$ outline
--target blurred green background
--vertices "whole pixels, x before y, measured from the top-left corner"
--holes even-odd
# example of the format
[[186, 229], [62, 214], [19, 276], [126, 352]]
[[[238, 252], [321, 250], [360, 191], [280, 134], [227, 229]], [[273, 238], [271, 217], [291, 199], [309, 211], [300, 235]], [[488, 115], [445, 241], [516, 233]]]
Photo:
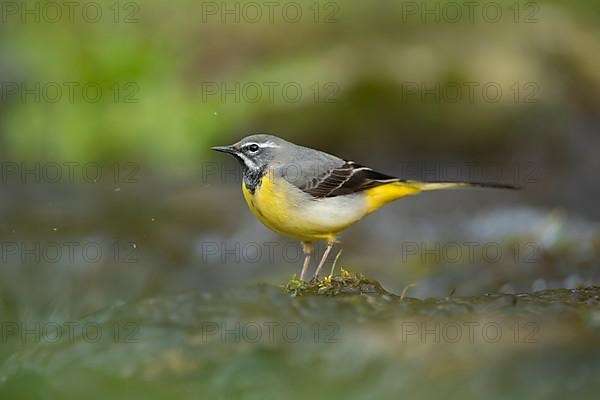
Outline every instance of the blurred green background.
[[[102, 2], [4, 1], [1, 6], [0, 38], [0, 227], [2, 258], [0, 265], [0, 312], [5, 323], [95, 320], [138, 323], [141, 341], [135, 345], [61, 342], [42, 346], [29, 340], [2, 340], [0, 393], [23, 398], [68, 398], [67, 394], [132, 398], [155, 396], [269, 398], [294, 390], [298, 398], [311, 394], [308, 382], [327, 386], [326, 396], [436, 395], [429, 383], [438, 381], [449, 398], [559, 397], [571, 393], [582, 399], [596, 394], [600, 367], [597, 352], [586, 352], [598, 344], [598, 295], [577, 298], [573, 314], [560, 307], [539, 325], [556, 334], [534, 347], [418, 342], [411, 349], [386, 352], [387, 335], [405, 318], [501, 320], [506, 331], [518, 318], [535, 321], [547, 311], [520, 305], [509, 311], [483, 305], [478, 298], [465, 297], [466, 309], [452, 307], [450, 296], [477, 296], [487, 292], [516, 293], [598, 286], [600, 245], [597, 171], [600, 167], [600, 7], [597, 2], [518, 1], [482, 2], [391, 1], [199, 2], [192, 1]], [[344, 234], [340, 266], [379, 280], [387, 290], [398, 295], [410, 283], [409, 297], [446, 299], [424, 313], [392, 302], [379, 307], [362, 298], [338, 303], [334, 299], [302, 300], [256, 289], [255, 284], [281, 285], [301, 268], [298, 245], [267, 230], [250, 215], [240, 193], [239, 166], [208, 147], [227, 144], [256, 132], [267, 132], [406, 178], [491, 180], [523, 186], [520, 192], [476, 191], [430, 193], [403, 200], [378, 212]], [[338, 323], [341, 345], [225, 343], [208, 350], [180, 338], [203, 327], [198, 321], [262, 321], [269, 318]], [[469, 258], [464, 243], [499, 246], [504, 256], [492, 260], [479, 250]], [[92, 262], [79, 250], [89, 243], [104, 253]], [[419, 385], [410, 383], [412, 362], [419, 362]], [[462, 253], [457, 257], [440, 250], [458, 243]], [[174, 304], [184, 306], [183, 317], [171, 319]], [[564, 370], [562, 362], [581, 362], [581, 369]], [[142, 366], [155, 363], [168, 366], [149, 373]], [[77, 243], [73, 259], [68, 257], [65, 243]], [[570, 309], [570, 300], [552, 297], [552, 302]], [[274, 390], [267, 396], [254, 382], [263, 382]], [[344, 387], [344, 373], [355, 379], [355, 386]], [[55, 258], [44, 252], [49, 246], [62, 252]], [[334, 371], [340, 365], [357, 365], [341, 374]], [[500, 369], [517, 371], [495, 379]], [[540, 369], [539, 374], [523, 375], [526, 368]], [[553, 387], [558, 379], [572, 383]]]

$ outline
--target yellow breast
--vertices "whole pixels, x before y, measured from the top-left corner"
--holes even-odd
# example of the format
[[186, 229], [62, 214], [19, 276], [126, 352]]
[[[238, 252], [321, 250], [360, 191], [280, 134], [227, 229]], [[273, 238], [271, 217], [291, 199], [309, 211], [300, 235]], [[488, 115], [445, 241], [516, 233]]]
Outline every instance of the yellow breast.
[[308, 198], [310, 197], [282, 179], [275, 183], [268, 173], [263, 178], [261, 183], [255, 190], [253, 195], [243, 183], [242, 187], [243, 193], [251, 211], [262, 223], [275, 232], [304, 241], [323, 240], [331, 240], [341, 231], [362, 217], [364, 206], [360, 205], [360, 210], [353, 208], [336, 207], [335, 212], [354, 213], [349, 218], [345, 215], [332, 214], [330, 210], [323, 207], [332, 201], [316, 201]]
[[261, 182], [256, 188], [253, 195], [249, 190], [243, 181], [242, 188], [245, 199], [250, 209], [257, 218], [264, 224], [271, 229], [282, 234], [289, 234], [284, 231], [286, 225], [285, 221], [290, 217], [291, 211], [285, 195], [282, 191], [275, 190], [274, 185], [267, 174], [263, 178]]

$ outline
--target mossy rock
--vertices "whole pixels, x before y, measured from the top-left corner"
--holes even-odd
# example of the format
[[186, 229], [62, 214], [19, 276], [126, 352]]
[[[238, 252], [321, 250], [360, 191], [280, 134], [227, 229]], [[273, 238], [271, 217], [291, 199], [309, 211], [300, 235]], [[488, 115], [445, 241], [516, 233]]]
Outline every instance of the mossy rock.
[[340, 274], [333, 276], [328, 276], [321, 279], [314, 279], [310, 281], [301, 281], [296, 279], [295, 274], [292, 278], [285, 286], [285, 290], [293, 296], [318, 295], [332, 296], [347, 295], [354, 295], [359, 294], [373, 296], [379, 296], [383, 295], [390, 296], [396, 296], [385, 290], [378, 281], [368, 279], [361, 274], [351, 272], [341, 269]]

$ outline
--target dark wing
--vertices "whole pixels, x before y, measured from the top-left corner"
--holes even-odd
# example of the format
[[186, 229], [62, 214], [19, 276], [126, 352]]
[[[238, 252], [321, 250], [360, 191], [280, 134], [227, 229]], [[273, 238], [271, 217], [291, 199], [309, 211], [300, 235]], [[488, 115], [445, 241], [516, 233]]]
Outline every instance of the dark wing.
[[367, 167], [362, 166], [352, 162], [346, 162], [342, 166], [334, 168], [315, 178], [301, 186], [300, 189], [316, 198], [321, 198], [332, 197], [354, 193], [362, 191], [388, 183], [399, 181], [399, 179], [377, 172]]

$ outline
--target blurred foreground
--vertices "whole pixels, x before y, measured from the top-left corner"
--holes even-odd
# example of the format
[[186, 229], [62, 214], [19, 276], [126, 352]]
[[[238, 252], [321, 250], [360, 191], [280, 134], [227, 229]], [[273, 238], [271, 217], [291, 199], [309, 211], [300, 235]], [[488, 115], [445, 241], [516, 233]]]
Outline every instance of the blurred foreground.
[[145, 399], [214, 397], [218, 399], [337, 398], [353, 399], [410, 397], [435, 398], [442, 392], [447, 399], [566, 398], [595, 399], [600, 388], [600, 355], [597, 344], [600, 327], [600, 287], [575, 290], [553, 290], [513, 295], [490, 295], [422, 300], [384, 295], [313, 296], [292, 298], [277, 287], [259, 286], [215, 295], [192, 293], [152, 298], [115, 306], [77, 321], [71, 321], [71, 333], [60, 323], [61, 335], [53, 327], [37, 344], [33, 333], [26, 334], [27, 341], [20, 340], [23, 328], [17, 328], [3, 348], [10, 347], [12, 353], [0, 367], [0, 397], [5, 398], [28, 398], [95, 399], [114, 398]]

